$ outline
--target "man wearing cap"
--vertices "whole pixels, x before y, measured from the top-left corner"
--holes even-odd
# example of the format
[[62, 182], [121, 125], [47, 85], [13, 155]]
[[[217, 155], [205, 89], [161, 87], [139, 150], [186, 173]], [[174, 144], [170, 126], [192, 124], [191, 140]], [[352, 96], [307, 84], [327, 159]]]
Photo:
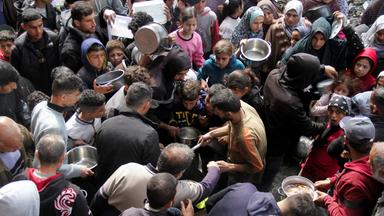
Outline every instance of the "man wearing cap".
[[[384, 184], [384, 142], [377, 142], [373, 144], [373, 145], [369, 155], [369, 162], [371, 166], [372, 172], [375, 179], [383, 184]], [[372, 216], [377, 216], [384, 215], [384, 191], [383, 189], [381, 196], [378, 200], [374, 209]]]
[[357, 117], [351, 118], [345, 117], [340, 123], [340, 127], [344, 128], [345, 137], [344, 148], [349, 153], [350, 161], [344, 165], [344, 169], [341, 173], [337, 174], [330, 178], [316, 182], [315, 187], [320, 190], [326, 190], [333, 186], [333, 197], [321, 191], [317, 191], [317, 197], [315, 201], [326, 208], [330, 216], [339, 215], [357, 216], [368, 215], [372, 212], [374, 205], [382, 190], [382, 186], [378, 181], [374, 179], [368, 161], [368, 157], [375, 135], [375, 129], [373, 124], [368, 117]]
[[21, 75], [31, 81], [35, 88], [50, 96], [51, 92], [51, 86], [52, 82], [51, 77], [51, 73], [52, 69], [59, 65], [57, 42], [57, 35], [52, 31], [43, 28], [43, 20], [41, 15], [36, 9], [28, 8], [22, 12], [22, 22], [21, 27], [26, 31], [18, 37], [15, 42], [15, 47], [12, 51], [11, 58], [11, 63], [18, 71]]

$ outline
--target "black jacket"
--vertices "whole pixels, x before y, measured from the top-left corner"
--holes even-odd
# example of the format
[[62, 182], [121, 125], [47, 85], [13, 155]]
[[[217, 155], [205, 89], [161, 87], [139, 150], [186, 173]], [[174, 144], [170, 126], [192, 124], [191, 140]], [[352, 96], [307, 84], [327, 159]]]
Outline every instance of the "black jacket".
[[51, 73], [52, 69], [59, 65], [57, 42], [57, 35], [53, 32], [47, 29], [44, 29], [43, 37], [44, 43], [44, 47], [41, 49], [37, 49], [34, 45], [28, 38], [26, 31], [16, 39], [15, 43], [15, 47], [12, 51], [11, 58], [11, 63], [18, 71], [20, 75], [30, 80], [36, 89], [41, 91], [48, 95], [52, 94], [51, 93]]
[[103, 122], [101, 127], [96, 137], [95, 145], [96, 145], [98, 153], [98, 164], [96, 172], [96, 177], [99, 185], [102, 185], [117, 168], [122, 165], [131, 162], [133, 162], [145, 165], [149, 163], [156, 166], [158, 158], [160, 154], [159, 142], [159, 138], [157, 133], [153, 127], [151, 121], [134, 111], [122, 113]]
[[21, 89], [19, 88], [7, 94], [0, 94], [0, 116], [6, 116], [14, 120], [14, 121], [27, 127], [29, 127], [31, 119], [31, 114], [28, 107], [26, 103], [26, 100], [22, 98]]
[[300, 136], [304, 135], [308, 136], [320, 133], [325, 127], [325, 125], [313, 122], [308, 116], [305, 111], [301, 96], [303, 89], [313, 82], [317, 77], [321, 71], [321, 67], [319, 61], [316, 57], [303, 53], [293, 55], [288, 62], [286, 66], [271, 71], [266, 81], [264, 89], [264, 103], [266, 118], [265, 124], [266, 128], [268, 144], [267, 154], [278, 156], [290, 149], [294, 149], [298, 141]]

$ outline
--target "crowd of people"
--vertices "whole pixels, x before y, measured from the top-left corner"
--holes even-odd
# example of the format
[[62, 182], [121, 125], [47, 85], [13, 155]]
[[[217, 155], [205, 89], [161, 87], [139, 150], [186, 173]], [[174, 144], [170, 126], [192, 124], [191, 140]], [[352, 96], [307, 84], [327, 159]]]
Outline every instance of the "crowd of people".
[[[15, 216], [60, 215], [131, 216], [142, 215], [218, 215], [347, 216], [384, 215], [384, 5], [382, 0], [372, 0], [362, 15], [359, 27], [349, 25], [347, 0], [164, 0], [163, 13], [167, 20], [162, 26], [169, 34], [156, 51], [147, 54], [138, 43], [149, 38], [137, 38], [142, 27], [153, 24], [154, 18], [146, 12], [134, 12], [132, 5], [143, 0], [65, 0], [59, 4], [44, 0], [3, 0], [0, 15], [0, 213]], [[273, 181], [286, 161], [293, 162], [300, 170], [299, 175], [313, 182], [315, 190], [286, 196], [283, 200], [272, 193]], [[97, 167], [68, 162], [67, 151], [91, 145], [97, 149]], [[245, 54], [242, 49], [252, 38], [267, 42], [271, 52], [265, 61], [256, 61]], [[108, 26], [115, 22], [116, 15], [132, 17], [128, 27], [134, 38], [111, 37]], [[118, 70], [122, 74], [120, 87], [114, 82], [102, 84], [96, 80], [100, 76]], [[186, 126], [201, 133], [192, 143], [183, 143], [181, 135]], [[303, 155], [298, 153], [303, 136], [310, 140]], [[319, 8], [328, 13], [312, 13]]]

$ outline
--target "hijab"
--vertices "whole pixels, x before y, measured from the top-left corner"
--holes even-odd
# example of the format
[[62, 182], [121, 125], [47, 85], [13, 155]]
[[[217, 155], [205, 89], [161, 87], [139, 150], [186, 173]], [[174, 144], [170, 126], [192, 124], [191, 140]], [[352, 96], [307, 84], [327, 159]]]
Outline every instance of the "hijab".
[[372, 47], [376, 50], [379, 57], [380, 58], [384, 58], [384, 43], [381, 43], [376, 40], [376, 38], [375, 34], [379, 31], [384, 29], [384, 15], [379, 16], [367, 32], [362, 34], [362, 40], [365, 47]]
[[249, 8], [241, 19], [239, 24], [235, 27], [235, 30], [231, 38], [231, 42], [236, 46], [239, 46], [239, 44], [242, 39], [255, 38], [263, 38], [263, 31], [262, 27], [258, 32], [252, 32], [250, 26], [250, 24], [254, 22], [257, 17], [264, 16], [264, 14], [262, 10], [258, 7], [254, 6]]
[[[304, 19], [302, 18], [303, 8], [301, 1], [295, 0], [290, 0], [286, 5], [284, 9], [284, 16], [288, 12], [292, 10], [294, 10], [300, 18], [298, 22], [298, 23], [295, 24], [291, 26], [289, 26], [284, 22], [283, 21], [284, 29], [284, 30], [288, 37], [291, 38], [292, 33], [295, 29], [296, 28], [300, 26], [304, 26], [305, 27], [304, 23]], [[283, 19], [285, 18], [283, 17], [282, 17]]]
[[[376, 83], [376, 79], [372, 76], [372, 72], [376, 69], [377, 65], [377, 57], [375, 49], [368, 47], [369, 48], [364, 48], [355, 58], [352, 63], [352, 67], [346, 72], [350, 74], [353, 78], [354, 77], [358, 78], [361, 82], [360, 81], [360, 86], [362, 91], [366, 91], [371, 90]], [[371, 68], [369, 72], [365, 75], [363, 77], [359, 77], [355, 76], [354, 71], [354, 67], [357, 61], [361, 59], [362, 58], [366, 58], [370, 60], [370, 64]]]
[[257, 3], [257, 6], [263, 10], [269, 10], [273, 15], [274, 19], [278, 19], [279, 17], [279, 13], [281, 13], [281, 12], [277, 6], [270, 0], [262, 0]]

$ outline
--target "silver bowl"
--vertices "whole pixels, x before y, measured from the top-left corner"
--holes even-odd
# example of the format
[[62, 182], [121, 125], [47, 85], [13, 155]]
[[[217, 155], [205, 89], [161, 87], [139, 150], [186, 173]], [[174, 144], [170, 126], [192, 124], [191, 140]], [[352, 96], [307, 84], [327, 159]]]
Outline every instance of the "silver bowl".
[[[281, 187], [283, 194], [287, 196], [287, 197], [300, 193], [307, 193], [314, 199], [316, 195], [314, 183], [310, 180], [304, 177], [300, 176], [287, 176], [282, 182]], [[279, 193], [281, 193], [280, 190], [279, 188]], [[291, 189], [296, 189], [294, 190], [289, 190]], [[302, 187], [303, 188], [298, 188], [298, 187]]]
[[200, 135], [200, 133], [196, 128], [190, 127], [184, 127], [179, 130], [178, 138], [179, 142], [187, 145], [190, 147], [192, 147], [197, 144], [198, 139]]
[[124, 71], [120, 70], [114, 70], [116, 71], [111, 71], [103, 74], [97, 77], [96, 80], [96, 84], [99, 85], [112, 85], [113, 87], [113, 91], [116, 91], [120, 89], [124, 84]]
[[86, 166], [87, 168], [92, 169], [96, 167], [97, 165], [97, 150], [96, 148], [92, 146], [85, 145], [83, 146], [79, 146], [75, 148], [74, 148], [67, 152], [67, 158], [68, 164], [73, 164]]
[[265, 60], [270, 56], [271, 52], [271, 48], [270, 44], [266, 41], [258, 38], [251, 38], [253, 39], [248, 39], [245, 44], [241, 46], [241, 52], [242, 56], [251, 61], [256, 62], [260, 62]]

